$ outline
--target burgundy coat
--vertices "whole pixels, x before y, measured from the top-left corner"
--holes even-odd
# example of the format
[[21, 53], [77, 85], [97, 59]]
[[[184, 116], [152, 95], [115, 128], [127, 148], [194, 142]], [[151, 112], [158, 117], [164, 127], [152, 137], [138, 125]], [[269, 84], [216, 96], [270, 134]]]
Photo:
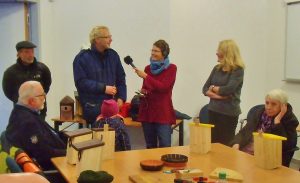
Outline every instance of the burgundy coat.
[[170, 64], [168, 68], [157, 75], [153, 75], [150, 70], [150, 65], [146, 66], [145, 71], [148, 75], [143, 82], [142, 90], [146, 90], [147, 92], [146, 96], [141, 98], [141, 103], [139, 108], [139, 112], [138, 121], [145, 122], [167, 124], [176, 124], [176, 119], [172, 101], [172, 91], [175, 81], [177, 68], [175, 64]]

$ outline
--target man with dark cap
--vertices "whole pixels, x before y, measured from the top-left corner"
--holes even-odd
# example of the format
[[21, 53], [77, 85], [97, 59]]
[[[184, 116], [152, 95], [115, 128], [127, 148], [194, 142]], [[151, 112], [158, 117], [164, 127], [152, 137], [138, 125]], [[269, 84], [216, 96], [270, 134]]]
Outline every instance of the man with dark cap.
[[[4, 73], [3, 77], [2, 86], [4, 93], [8, 99], [12, 101], [15, 105], [18, 100], [18, 90], [22, 83], [26, 81], [32, 80], [39, 81], [42, 85], [45, 92], [48, 93], [51, 83], [51, 74], [49, 69], [44, 63], [38, 62], [34, 56], [34, 49], [36, 46], [32, 42], [26, 41], [21, 41], [16, 44], [17, 56], [17, 62], [8, 68]], [[45, 103], [45, 109], [41, 110], [40, 115], [42, 119], [45, 119], [47, 109]]]

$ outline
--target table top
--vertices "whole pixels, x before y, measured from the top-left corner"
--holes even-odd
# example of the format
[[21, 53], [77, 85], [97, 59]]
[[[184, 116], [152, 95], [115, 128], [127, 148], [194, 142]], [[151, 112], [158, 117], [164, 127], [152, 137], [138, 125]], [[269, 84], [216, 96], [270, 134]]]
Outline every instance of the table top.
[[74, 119], [68, 120], [63, 120], [59, 118], [61, 117], [57, 117], [50, 119], [54, 122], [70, 122], [77, 123], [86, 124], [86, 121], [80, 116], [76, 115], [75, 114]]
[[[173, 182], [175, 175], [173, 174], [166, 174], [161, 171], [153, 172], [145, 171], [141, 169], [139, 164], [141, 160], [150, 159], [160, 159], [161, 155], [173, 153], [183, 154], [189, 157], [189, 160], [187, 164], [187, 168], [196, 168], [201, 169], [206, 177], [216, 168], [219, 167], [231, 169], [237, 171], [243, 175], [244, 179], [243, 183], [281, 183], [285, 182], [292, 183], [300, 181], [300, 174], [298, 171], [281, 166], [281, 167], [271, 170], [267, 170], [257, 167], [255, 164], [253, 156], [226, 146], [219, 144], [212, 144], [212, 148], [209, 153], [202, 155], [190, 153], [189, 146], [180, 146], [164, 148], [150, 149], [115, 152], [115, 158], [111, 160], [107, 160], [103, 161], [102, 168], [103, 170], [108, 172], [114, 176], [114, 182], [122, 182], [123, 183], [130, 182], [129, 176], [138, 174], [150, 177], [155, 177], [160, 180], [156, 182], [164, 182], [169, 183]], [[68, 182], [77, 182], [76, 170], [76, 166], [67, 164], [65, 157], [52, 158], [52, 161]], [[173, 169], [171, 167], [164, 167], [163, 170]]]

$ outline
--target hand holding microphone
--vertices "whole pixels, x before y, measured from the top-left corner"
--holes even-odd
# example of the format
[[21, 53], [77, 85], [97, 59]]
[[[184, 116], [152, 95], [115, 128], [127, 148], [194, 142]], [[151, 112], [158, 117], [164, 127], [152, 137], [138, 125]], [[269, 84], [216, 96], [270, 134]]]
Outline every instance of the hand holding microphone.
[[139, 77], [143, 78], [144, 80], [147, 76], [147, 74], [143, 71], [139, 70], [133, 63], [133, 59], [129, 56], [127, 56], [124, 58], [124, 62], [129, 65], [131, 65]]

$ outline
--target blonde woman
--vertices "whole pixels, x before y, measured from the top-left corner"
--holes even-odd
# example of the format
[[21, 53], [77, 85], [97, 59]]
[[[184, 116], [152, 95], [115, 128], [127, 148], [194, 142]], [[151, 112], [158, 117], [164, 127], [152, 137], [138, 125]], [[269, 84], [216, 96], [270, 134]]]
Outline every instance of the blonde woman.
[[239, 49], [236, 43], [232, 40], [224, 40], [219, 43], [218, 49], [216, 54], [218, 58], [218, 63], [213, 69], [202, 90], [204, 95], [210, 98], [208, 109], [209, 122], [215, 125], [215, 128], [212, 129], [212, 142], [216, 142], [228, 145], [235, 135], [235, 131], [238, 121], [239, 114], [241, 113], [240, 104], [240, 100], [241, 90], [243, 85], [244, 69], [245, 67], [242, 58], [241, 58]]

